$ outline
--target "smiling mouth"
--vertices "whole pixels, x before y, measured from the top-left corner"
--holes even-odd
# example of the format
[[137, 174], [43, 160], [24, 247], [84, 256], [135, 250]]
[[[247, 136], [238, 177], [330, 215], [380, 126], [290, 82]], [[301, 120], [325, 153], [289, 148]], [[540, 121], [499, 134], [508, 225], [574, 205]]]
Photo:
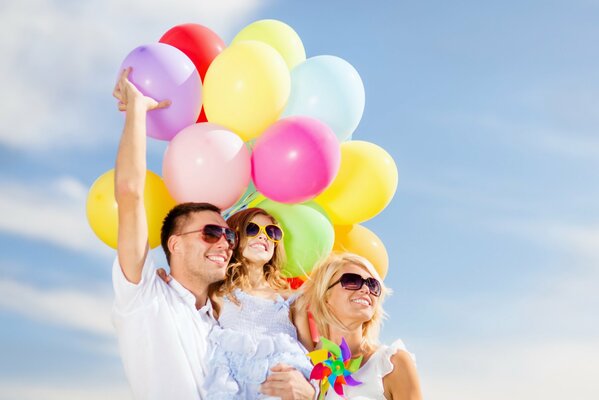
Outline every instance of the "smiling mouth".
[[364, 299], [354, 299], [350, 301], [352, 302], [363, 305], [368, 306], [372, 305], [371, 304], [368, 300]]
[[226, 263], [226, 258], [225, 256], [217, 255], [211, 255], [206, 257], [211, 261], [218, 263]]
[[253, 244], [249, 247], [256, 249], [259, 249], [264, 251], [267, 252], [268, 250], [267, 246], [265, 244], [259, 243], [255, 243], [257, 244]]

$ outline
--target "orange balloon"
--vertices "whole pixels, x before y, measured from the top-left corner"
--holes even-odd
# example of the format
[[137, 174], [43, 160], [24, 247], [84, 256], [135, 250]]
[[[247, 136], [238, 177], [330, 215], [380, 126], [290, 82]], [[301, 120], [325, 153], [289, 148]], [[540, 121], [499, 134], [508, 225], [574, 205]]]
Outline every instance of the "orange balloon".
[[388, 254], [382, 241], [370, 230], [363, 226], [357, 224], [348, 226], [334, 226], [335, 234], [335, 241], [333, 247], [333, 251], [342, 252], [349, 252], [364, 257], [372, 263], [382, 279], [387, 275], [389, 262], [388, 258]]

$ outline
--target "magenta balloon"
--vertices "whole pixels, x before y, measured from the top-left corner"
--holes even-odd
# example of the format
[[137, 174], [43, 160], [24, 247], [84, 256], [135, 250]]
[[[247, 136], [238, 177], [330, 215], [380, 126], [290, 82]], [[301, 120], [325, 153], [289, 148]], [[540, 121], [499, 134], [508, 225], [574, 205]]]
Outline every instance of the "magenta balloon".
[[283, 203], [294, 203], [303, 202], [316, 196], [326, 188], [334, 179], [338, 171], [340, 163], [340, 149], [338, 141], [333, 131], [325, 124], [313, 118], [302, 116], [295, 116], [282, 119], [273, 124], [257, 139], [252, 156], [252, 177], [257, 190], [265, 196], [275, 201]]
[[147, 119], [147, 136], [162, 140], [170, 140], [182, 129], [196, 121], [200, 112], [202, 101], [201, 97], [202, 90], [200, 76], [192, 61], [182, 52], [176, 48], [166, 44], [156, 43], [138, 47], [131, 52], [122, 63], [120, 71], [128, 67], [133, 67], [129, 79], [142, 93], [159, 101], [166, 100], [171, 100], [172, 104], [167, 108], [149, 111]]
[[250, 154], [246, 146], [239, 136], [218, 125], [210, 123], [197, 123], [184, 129], [172, 139], [167, 148], [163, 160], [163, 179], [171, 195], [179, 202], [206, 202], [214, 204], [224, 210], [236, 203], [245, 192], [249, 184], [251, 176], [250, 168], [251, 164]]

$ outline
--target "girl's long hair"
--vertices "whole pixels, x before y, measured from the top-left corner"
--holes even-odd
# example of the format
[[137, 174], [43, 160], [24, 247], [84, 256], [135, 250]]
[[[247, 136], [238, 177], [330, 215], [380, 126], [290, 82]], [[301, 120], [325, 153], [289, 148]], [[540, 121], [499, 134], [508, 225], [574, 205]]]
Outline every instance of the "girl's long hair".
[[[227, 219], [228, 226], [236, 232], [238, 236], [238, 245], [234, 250], [231, 259], [227, 268], [224, 281], [218, 284], [216, 288], [216, 292], [220, 297], [225, 295], [237, 302], [233, 292], [236, 289], [246, 290], [251, 289], [249, 279], [248, 261], [243, 255], [243, 251], [247, 243], [246, 228], [253, 218], [258, 215], [263, 215], [271, 219], [273, 224], [278, 224], [275, 218], [262, 209], [258, 208], [250, 208], [238, 212], [234, 214]], [[286, 259], [283, 240], [275, 244], [275, 248], [273, 256], [263, 267], [264, 278], [273, 290], [289, 290], [289, 284], [282, 275], [281, 271], [285, 264]]]

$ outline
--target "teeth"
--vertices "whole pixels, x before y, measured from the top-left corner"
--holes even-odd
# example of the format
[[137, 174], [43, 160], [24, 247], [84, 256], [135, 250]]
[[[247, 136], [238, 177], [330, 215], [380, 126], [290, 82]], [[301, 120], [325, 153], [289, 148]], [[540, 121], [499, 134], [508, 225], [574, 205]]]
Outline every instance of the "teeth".
[[207, 258], [211, 260], [212, 261], [220, 262], [224, 262], [225, 260], [225, 258], [221, 256], [208, 256]]
[[366, 300], [362, 299], [355, 299], [351, 301], [359, 304], [367, 305], [367, 306], [371, 304]]

